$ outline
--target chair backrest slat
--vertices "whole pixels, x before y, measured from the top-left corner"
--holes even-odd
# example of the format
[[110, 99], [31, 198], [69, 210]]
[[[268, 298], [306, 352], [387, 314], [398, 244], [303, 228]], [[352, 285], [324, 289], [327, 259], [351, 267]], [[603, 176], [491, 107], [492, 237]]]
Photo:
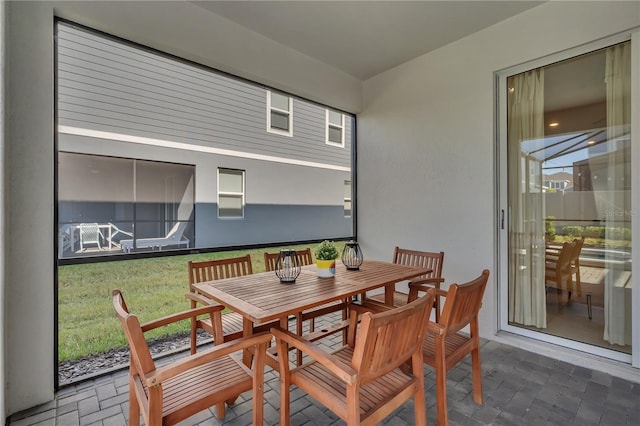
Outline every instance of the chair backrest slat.
[[189, 280], [190, 286], [197, 283], [234, 277], [249, 275], [253, 273], [250, 254], [244, 256], [224, 259], [220, 259], [204, 261], [189, 261], [188, 265], [189, 273]]
[[571, 261], [575, 250], [576, 244], [575, 242], [564, 242], [558, 258], [557, 268], [558, 267], [563, 271], [567, 271], [569, 267]]
[[130, 348], [130, 368], [135, 368], [134, 374], [137, 373], [144, 375], [155, 370], [156, 368], [147, 343], [144, 337], [140, 323], [136, 315], [130, 314], [126, 305], [124, 298], [119, 290], [114, 290], [112, 294], [113, 298], [113, 303], [117, 316], [121, 323]]
[[[313, 260], [311, 252], [311, 249], [307, 247], [307, 248], [295, 251], [301, 266], [309, 265], [313, 264]], [[264, 256], [265, 271], [270, 272], [275, 270], [275, 265], [279, 252], [271, 253], [265, 251]]]
[[442, 275], [442, 268], [444, 256], [444, 252], [429, 252], [405, 249], [396, 246], [394, 250], [393, 263], [417, 267], [427, 268], [433, 271], [423, 275], [418, 278], [440, 278]]
[[579, 259], [584, 241], [584, 239], [575, 239], [573, 242], [573, 248], [570, 261], [572, 265], [570, 266], [575, 266], [579, 267]]

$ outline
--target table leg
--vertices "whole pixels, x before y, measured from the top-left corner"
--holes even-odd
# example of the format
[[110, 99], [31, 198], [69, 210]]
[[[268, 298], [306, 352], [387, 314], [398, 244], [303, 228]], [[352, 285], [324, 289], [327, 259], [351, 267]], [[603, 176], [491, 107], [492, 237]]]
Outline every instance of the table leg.
[[393, 306], [394, 304], [394, 298], [395, 284], [396, 283], [385, 286], [385, 304], [389, 306]]
[[[243, 318], [243, 336], [251, 336], [253, 333], [253, 322], [247, 318]], [[243, 350], [243, 363], [249, 368], [251, 368], [253, 356], [249, 348]]]
[[[267, 350], [267, 352], [265, 360], [266, 364], [276, 371], [279, 371], [279, 364], [277, 356], [278, 356], [276, 347], [274, 346]], [[280, 328], [285, 329], [283, 330], [288, 330], [288, 326], [289, 320], [288, 316], [280, 318], [279, 323]]]
[[283, 317], [279, 319], [280, 323], [280, 327], [285, 330], [288, 330], [288, 317]]

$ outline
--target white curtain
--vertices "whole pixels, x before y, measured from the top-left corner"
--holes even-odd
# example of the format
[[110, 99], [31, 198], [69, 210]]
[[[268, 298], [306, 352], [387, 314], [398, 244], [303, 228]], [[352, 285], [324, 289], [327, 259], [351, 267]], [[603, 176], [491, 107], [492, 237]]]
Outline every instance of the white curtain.
[[[606, 49], [606, 69], [605, 74], [607, 113], [607, 125], [608, 179], [606, 184], [607, 212], [600, 212], [605, 219], [607, 248], [611, 248], [609, 242], [617, 238], [612, 229], [628, 226], [619, 220], [628, 216], [624, 214], [610, 214], [610, 212], [627, 212], [631, 211], [630, 200], [630, 183], [624, 180], [630, 180], [630, 163], [626, 159], [630, 158], [631, 88], [631, 44], [627, 42]], [[604, 339], [612, 344], [624, 345], [631, 344], [631, 320], [630, 304], [631, 294], [630, 283], [631, 271], [624, 270], [624, 265], [611, 262], [610, 255], [605, 254], [604, 303], [605, 320]]]
[[542, 190], [541, 162], [526, 152], [522, 143], [527, 141], [542, 140], [544, 136], [544, 69], [535, 69], [509, 78], [508, 125], [508, 188], [510, 222], [509, 243], [509, 321], [528, 326], [546, 329], [546, 314], [544, 268], [544, 202]]

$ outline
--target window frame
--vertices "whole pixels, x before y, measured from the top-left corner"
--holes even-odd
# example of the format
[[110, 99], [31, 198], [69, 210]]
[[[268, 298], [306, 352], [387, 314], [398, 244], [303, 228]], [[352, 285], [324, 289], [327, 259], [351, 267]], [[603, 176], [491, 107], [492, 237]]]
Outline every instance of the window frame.
[[[80, 152], [72, 150], [57, 150], [57, 173], [56, 222], [58, 250], [57, 259], [60, 265], [79, 263], [89, 258], [86, 254], [77, 251], [65, 256], [64, 243], [60, 240], [65, 237], [59, 231], [64, 227], [70, 227], [72, 233], [79, 232], [79, 226], [83, 223], [97, 223], [103, 231], [102, 238], [109, 248], [105, 251], [89, 252], [92, 258], [113, 258], [117, 260], [132, 253], [119, 246], [121, 239], [139, 240], [149, 238], [164, 237], [177, 222], [185, 222], [193, 229], [187, 240], [195, 241], [195, 203], [192, 199], [190, 219], [168, 218], [166, 214], [163, 218], [148, 218], [141, 207], [149, 202], [146, 198], [149, 193], [139, 171], [152, 167], [156, 170], [164, 165], [173, 169], [158, 175], [158, 179], [162, 179], [166, 196], [166, 178], [176, 178], [176, 168], [183, 169], [178, 171], [186, 176], [193, 182], [192, 195], [195, 195], [195, 164], [165, 161], [127, 156]], [[62, 158], [66, 158], [66, 164], [87, 166], [90, 162], [95, 164], [93, 168], [100, 170], [104, 186], [95, 187], [93, 193], [103, 195], [106, 187], [110, 186], [111, 177], [115, 174], [122, 174], [121, 170], [114, 171], [113, 161], [117, 161], [122, 166], [127, 166], [131, 171], [131, 179], [128, 183], [131, 187], [130, 198], [121, 199], [97, 198], [87, 199], [79, 195], [77, 187], [66, 185], [61, 171], [63, 166]], [[64, 205], [89, 203], [114, 204], [116, 210], [120, 211], [120, 216], [102, 217], [87, 217], [81, 207], [69, 207]], [[163, 231], [156, 235], [144, 235], [143, 226], [155, 223], [161, 224]], [[71, 208], [77, 211], [83, 211], [61, 222], [62, 210]], [[176, 202], [180, 204], [180, 199], [169, 200], [165, 197], [164, 201], [157, 201], [158, 205], [164, 204], [163, 209]], [[154, 253], [153, 247], [134, 247], [138, 253]], [[181, 244], [166, 244], [178, 247], [163, 251], [184, 250]], [[72, 246], [80, 242], [73, 242], [80, 236], [71, 234]], [[74, 197], [62, 196], [63, 193], [72, 193]], [[85, 179], [83, 184], [86, 188], [89, 179]], [[117, 235], [118, 239], [110, 240]], [[129, 213], [121, 213], [130, 209]]]
[[[293, 99], [291, 96], [284, 94], [280, 92], [274, 92], [277, 94], [287, 98], [288, 100], [288, 111], [272, 106], [272, 91], [267, 89], [267, 112], [266, 110], [267, 117], [267, 121], [266, 128], [267, 132], [284, 136], [293, 137]], [[281, 114], [286, 114], [288, 118], [288, 125], [289, 129], [288, 131], [272, 126], [272, 113], [275, 112]]]
[[[345, 146], [345, 115], [336, 111], [333, 111], [329, 109], [325, 109], [325, 143], [328, 145], [344, 148]], [[329, 139], [330, 129], [332, 128], [339, 129], [341, 134], [341, 143], [336, 142]], [[339, 125], [330, 122], [330, 112], [334, 112], [340, 115], [341, 120], [341, 124]]]
[[[640, 52], [640, 33], [636, 30], [630, 30], [549, 55], [494, 72], [494, 97], [497, 116], [496, 121], [497, 129], [494, 148], [494, 163], [501, 166], [495, 168], [496, 200], [496, 209], [511, 220], [507, 200], [507, 149], [506, 145], [507, 135], [507, 78], [512, 75], [560, 62], [631, 40], [631, 48], [634, 53]], [[640, 366], [640, 352], [637, 338], [632, 341], [632, 353], [629, 354], [547, 334], [541, 338], [541, 334], [535, 330], [509, 325], [508, 300], [508, 251], [509, 244], [507, 224], [497, 226], [497, 251], [498, 311], [498, 330], [534, 340], [539, 340], [554, 345], [580, 351], [595, 356], [630, 364], [635, 367]], [[640, 229], [632, 220], [632, 264], [637, 265], [640, 252], [637, 248], [637, 244], [640, 239]], [[634, 131], [635, 122], [632, 122], [631, 141], [632, 146], [637, 145], [640, 132]], [[640, 173], [640, 167], [632, 167], [633, 182], [639, 182], [637, 178]], [[634, 197], [640, 190], [639, 185], [632, 190], [632, 199], [639, 201], [640, 197]], [[637, 324], [638, 310], [632, 310], [632, 324]], [[638, 298], [632, 299], [631, 304], [640, 302], [640, 292], [636, 292]], [[632, 73], [636, 72], [638, 62], [632, 62]], [[640, 103], [637, 96], [632, 97], [631, 103]], [[633, 85], [637, 83], [637, 78], [632, 78], [632, 93], [638, 93], [633, 91]], [[632, 203], [634, 212], [637, 205]], [[633, 158], [638, 162], [638, 155]]]
[[[217, 167], [217, 218], [223, 220], [236, 220], [245, 218], [245, 212], [246, 180], [246, 170], [240, 169], [236, 169], [225, 167]], [[220, 178], [221, 172], [233, 172], [237, 174], [236, 172], [240, 172], [242, 183], [242, 192], [222, 191], [220, 189]], [[222, 194], [223, 197], [236, 198], [240, 198], [241, 202], [241, 214], [238, 216], [229, 216], [221, 215], [220, 198]]]
[[[350, 180], [344, 180], [345, 193], [344, 202], [344, 217], [349, 218], [349, 217], [353, 217], [353, 208], [352, 197], [353, 199], [352, 181]], [[347, 198], [346, 188], [347, 184], [349, 188], [349, 195]], [[349, 207], [348, 211], [349, 213], [347, 215], [347, 204], [349, 204]]]

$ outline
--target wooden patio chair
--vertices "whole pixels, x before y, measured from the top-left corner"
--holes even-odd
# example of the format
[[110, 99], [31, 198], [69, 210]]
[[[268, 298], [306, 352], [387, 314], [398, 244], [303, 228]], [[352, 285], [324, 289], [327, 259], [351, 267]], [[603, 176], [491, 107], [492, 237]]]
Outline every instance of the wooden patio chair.
[[[130, 313], [120, 290], [113, 290], [113, 305], [125, 333], [130, 349], [129, 400], [129, 425], [139, 426], [141, 413], [145, 424], [150, 426], [175, 424], [211, 406], [216, 406], [216, 416], [221, 420], [225, 415], [225, 401], [231, 403], [243, 392], [253, 390], [253, 424], [263, 424], [264, 365], [267, 342], [271, 341], [271, 335], [266, 333], [236, 340], [232, 342], [217, 345], [208, 350], [156, 367], [144, 336], [145, 332], [183, 320], [187, 320], [198, 315], [207, 314], [219, 333], [221, 326], [220, 312], [224, 307], [211, 305], [174, 314], [141, 324], [136, 316]], [[246, 348], [251, 348], [255, 355], [255, 360], [253, 372], [230, 354]]]
[[[216, 302], [196, 292], [193, 285], [197, 283], [241, 276], [249, 275], [253, 273], [250, 254], [238, 257], [205, 261], [188, 261], [189, 281], [189, 292], [185, 296], [191, 303], [191, 309], [195, 308], [198, 304], [207, 305], [216, 305]], [[222, 315], [222, 342], [216, 342], [214, 331], [210, 318], [192, 318], [190, 346], [192, 354], [196, 353], [197, 339], [197, 329], [201, 329], [214, 336], [214, 343], [228, 342], [243, 336], [243, 317], [238, 313], [231, 311]], [[272, 326], [277, 325], [277, 321], [271, 323], [261, 324], [254, 327], [253, 332], [258, 333], [269, 330]]]
[[[429, 322], [422, 347], [424, 362], [435, 369], [436, 377], [437, 411], [438, 425], [448, 425], [446, 386], [446, 373], [471, 353], [471, 363], [473, 390], [473, 399], [478, 404], [483, 404], [481, 361], [480, 363], [478, 316], [489, 275], [489, 271], [485, 269], [479, 277], [464, 284], [453, 284], [445, 291], [418, 284], [410, 284], [409, 300], [414, 300], [420, 292], [431, 291], [438, 293], [446, 299], [439, 321], [435, 323]], [[468, 325], [470, 334], [460, 332]]]
[[[427, 295], [401, 307], [377, 314], [361, 311], [361, 322], [357, 328], [359, 305], [354, 305], [350, 315], [349, 335], [348, 344], [330, 354], [301, 337], [277, 327], [271, 330], [276, 338], [281, 386], [280, 393], [280, 425], [290, 425], [290, 386], [294, 385], [323, 404], [349, 425], [376, 425], [413, 396], [416, 425], [426, 425], [426, 408], [421, 344], [424, 338], [427, 324], [433, 304], [434, 294], [430, 291]], [[289, 347], [299, 348], [313, 360], [290, 370], [287, 354]], [[399, 368], [408, 361], [416, 374], [407, 374]]]
[[573, 242], [574, 244], [572, 254], [570, 260], [570, 268], [572, 276], [572, 282], [575, 283], [575, 289], [576, 293], [581, 294], [582, 290], [581, 287], [581, 283], [580, 262], [579, 258], [581, 253], [584, 242], [583, 238], [579, 239], [575, 239]]
[[572, 283], [571, 257], [572, 258], [575, 245], [573, 242], [564, 242], [562, 246], [559, 250], [551, 250], [547, 249], [545, 252], [545, 285], [547, 289], [555, 288], [558, 296], [563, 292], [571, 293]]
[[[315, 318], [335, 312], [342, 311], [342, 319], [344, 322], [347, 318], [347, 300], [343, 301], [337, 301], [325, 304], [310, 310], [305, 311], [296, 314], [296, 332], [299, 336], [303, 335], [303, 325], [305, 321], [309, 321], [309, 333], [315, 333]], [[296, 251], [297, 256], [302, 266], [313, 264], [313, 260], [310, 247], [305, 249]], [[265, 271], [275, 271], [275, 264], [279, 253], [272, 253], [264, 252]], [[296, 357], [297, 365], [302, 365], [302, 352], [298, 350]], [[346, 343], [346, 333], [343, 333], [343, 343]]]
[[[442, 276], [442, 272], [444, 256], [444, 252], [429, 252], [405, 249], [396, 246], [394, 250], [393, 263], [411, 266], [421, 267], [431, 269], [432, 272], [415, 278], [410, 281], [412, 283], [432, 286], [432, 287], [439, 291], [441, 283], [445, 282]], [[408, 299], [408, 294], [394, 289], [393, 306], [401, 306], [407, 303]], [[385, 294], [378, 294], [371, 296], [366, 296], [362, 300], [372, 300], [379, 303], [385, 303]], [[434, 302], [436, 321], [438, 321], [440, 313], [440, 298], [436, 295]]]
[[[573, 250], [571, 255], [569, 267], [571, 274], [571, 286], [568, 293], [568, 300], [570, 303], [573, 290], [579, 297], [583, 294], [582, 290], [580, 264], [580, 256], [584, 242], [584, 238], [580, 239], [574, 239], [573, 244]], [[586, 292], [586, 298], [588, 314], [588, 318], [592, 320], [592, 296], [590, 292]]]
[[[296, 254], [300, 262], [300, 266], [304, 266], [313, 264], [313, 259], [310, 247], [305, 249], [296, 250]], [[271, 253], [269, 252], [265, 252], [264, 255], [265, 271], [275, 271], [275, 266], [276, 262], [279, 252], [275, 252]]]
[[[567, 291], [567, 304], [571, 302], [572, 293], [575, 292], [579, 297], [582, 296], [582, 292], [580, 268], [580, 261], [579, 259], [584, 241], [584, 239], [575, 239], [571, 242], [565, 242], [560, 249], [547, 248], [545, 251], [545, 284], [547, 288], [556, 288], [557, 292], [558, 298], [563, 291]], [[588, 292], [586, 296], [588, 315], [589, 319], [592, 319], [592, 295]]]

